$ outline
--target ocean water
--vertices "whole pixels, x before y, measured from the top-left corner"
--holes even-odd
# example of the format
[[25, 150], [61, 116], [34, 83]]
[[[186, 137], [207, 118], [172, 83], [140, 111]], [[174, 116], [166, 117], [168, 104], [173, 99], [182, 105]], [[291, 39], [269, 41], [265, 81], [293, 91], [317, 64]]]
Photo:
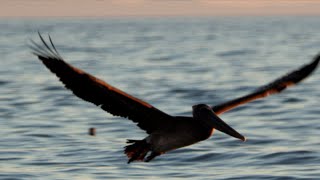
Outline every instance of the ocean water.
[[[191, 105], [205, 103], [212, 105], [243, 95], [268, 82], [310, 61], [320, 50], [320, 17], [257, 17], [181, 18], [182, 18], [76, 19], [0, 19], [0, 127], [0, 179], [44, 179], [48, 180], [65, 179], [83, 180], [96, 179], [210, 179], [228, 180], [245, 179], [320, 179], [320, 106], [320, 69], [298, 86], [290, 88], [283, 93], [247, 104], [221, 115], [221, 118], [248, 138], [248, 142], [243, 142], [217, 131], [210, 139], [194, 145], [173, 151], [159, 157], [148, 163], [140, 162], [129, 164], [123, 150], [127, 138], [143, 139], [147, 134], [129, 120], [113, 116], [89, 103], [82, 101], [64, 88], [57, 78], [44, 67], [31, 52], [27, 45], [30, 39], [40, 42], [37, 33], [38, 29], [44, 36], [50, 34], [58, 50], [67, 62], [86, 71], [172, 115], [191, 116]], [[91, 127], [97, 128], [97, 137], [88, 136], [87, 131]]]

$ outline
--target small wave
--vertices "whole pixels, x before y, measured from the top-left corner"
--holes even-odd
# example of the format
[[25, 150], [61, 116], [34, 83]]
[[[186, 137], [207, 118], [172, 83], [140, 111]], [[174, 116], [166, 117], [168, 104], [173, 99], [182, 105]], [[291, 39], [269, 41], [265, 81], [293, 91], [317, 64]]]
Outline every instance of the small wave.
[[242, 50], [232, 50], [223, 52], [217, 53], [217, 56], [223, 57], [230, 56], [237, 56], [242, 55], [253, 54], [256, 52], [253, 50], [246, 49]]
[[54, 137], [54, 136], [47, 134], [27, 134], [26, 136], [34, 137], [45, 138], [50, 138]]
[[52, 162], [48, 161], [44, 161], [42, 162], [33, 162], [23, 163], [24, 165], [37, 166], [47, 166], [58, 165], [62, 165], [66, 163], [58, 162]]
[[15, 107], [18, 108], [24, 106], [28, 106], [29, 105], [39, 103], [36, 101], [22, 101], [20, 102], [15, 102], [9, 103], [10, 105]]
[[149, 61], [171, 61], [176, 59], [180, 59], [183, 58], [184, 55], [180, 54], [173, 54], [169, 55], [162, 55], [162, 56], [160, 55], [148, 58]]
[[262, 180], [260, 179], [271, 180], [294, 180], [298, 179], [294, 176], [288, 176], [272, 175], [251, 175], [249, 176], [241, 176], [237, 177], [227, 178], [224, 180], [255, 180], [259, 179]]
[[0, 80], [0, 85], [5, 85], [11, 83], [11, 81]]
[[173, 88], [167, 93], [174, 94], [178, 94], [184, 97], [188, 97], [192, 98], [199, 97], [204, 97], [206, 99], [217, 99], [218, 97], [213, 94], [212, 91], [208, 91], [207, 89], [199, 89], [191, 88], [193, 89], [183, 88]]
[[66, 89], [62, 86], [49, 86], [42, 88], [42, 90], [47, 91], [55, 91], [62, 90]]
[[7, 173], [1, 173], [0, 175], [0, 179], [15, 180], [29, 179], [33, 179], [37, 176], [24, 173], [20, 173], [16, 172], [14, 174], [14, 178], [12, 173], [5, 174]]
[[[35, 124], [37, 125], [33, 124], [31, 124], [25, 125], [21, 124], [19, 125], [15, 125], [14, 128], [19, 128], [17, 129], [21, 128], [26, 129], [39, 128], [39, 127], [44, 129], [51, 128], [58, 128], [62, 127], [61, 125], [53, 124], [49, 125], [51, 124]], [[21, 133], [25, 131], [17, 131]]]
[[75, 52], [82, 53], [95, 53], [100, 54], [110, 53], [114, 50], [116, 50], [116, 48], [101, 47], [97, 46], [93, 47], [83, 46], [84, 47], [78, 46], [71, 46], [63, 45], [59, 45], [58, 49], [60, 49], [64, 51], [64, 52], [68, 52], [77, 53]]
[[145, 41], [149, 42], [154, 41], [158, 41], [164, 39], [164, 37], [162, 36], [138, 36], [136, 37], [135, 38], [135, 42], [147, 42]]
[[298, 151], [284, 152], [279, 152], [273, 153], [266, 155], [262, 156], [262, 158], [270, 158], [277, 157], [275, 158], [286, 156], [295, 156], [297, 154], [314, 154], [312, 153], [314, 152], [310, 151], [300, 150], [302, 151]]
[[13, 157], [11, 158], [0, 158], [0, 161], [9, 161], [20, 160], [23, 158], [19, 158]]
[[215, 160], [220, 159], [224, 159], [222, 158], [223, 154], [219, 153], [204, 153], [206, 154], [195, 155], [192, 157], [185, 160], [188, 162], [202, 162]]
[[274, 144], [278, 142], [281, 142], [277, 139], [265, 139], [262, 138], [258, 139], [251, 139], [247, 142], [254, 145], [263, 145]]
[[283, 100], [283, 103], [292, 103], [305, 101], [303, 99], [297, 98], [287, 98]]
[[162, 56], [158, 57], [152, 57], [147, 60], [154, 61], [168, 61], [174, 59], [174, 56]]
[[283, 165], [290, 164], [305, 164], [317, 162], [319, 159], [315, 154], [315, 153], [311, 151], [299, 150], [301, 151], [282, 152], [278, 152], [260, 156], [261, 159], [263, 159], [263, 164], [269, 164], [273, 165], [275, 164], [279, 165], [279, 164]]

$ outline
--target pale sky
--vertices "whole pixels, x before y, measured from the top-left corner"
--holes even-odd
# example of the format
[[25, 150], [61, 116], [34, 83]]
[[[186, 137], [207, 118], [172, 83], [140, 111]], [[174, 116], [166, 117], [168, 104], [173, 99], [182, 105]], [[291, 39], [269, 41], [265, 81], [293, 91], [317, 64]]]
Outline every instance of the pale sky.
[[320, 15], [320, 0], [0, 0], [0, 17], [75, 17], [96, 17], [115, 17], [138, 16], [148, 17], [149, 16], [235, 16], [242, 15], [246, 16], [257, 15]]

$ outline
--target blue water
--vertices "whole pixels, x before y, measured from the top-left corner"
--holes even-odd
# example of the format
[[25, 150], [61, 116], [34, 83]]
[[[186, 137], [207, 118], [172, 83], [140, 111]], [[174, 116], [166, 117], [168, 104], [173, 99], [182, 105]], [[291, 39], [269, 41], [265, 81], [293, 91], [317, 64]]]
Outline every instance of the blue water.
[[[65, 89], [55, 76], [48, 71], [30, 52], [27, 46], [29, 38], [39, 42], [37, 35], [38, 30], [45, 34], [50, 33], [60, 53], [68, 62], [93, 74], [115, 86], [150, 103], [156, 107], [170, 114], [191, 116], [191, 105], [205, 103], [212, 105], [243, 95], [268, 82], [310, 61], [320, 50], [320, 17], [221, 18], [213, 18], [84, 19], [0, 19], [0, 127], [0, 179], [72, 179], [76, 180], [99, 179], [208, 179], [240, 180], [245, 179], [318, 179], [320, 175], [320, 121], [319, 117], [320, 85], [320, 74], [319, 70], [300, 85], [287, 90], [284, 93], [248, 104], [221, 115], [224, 120], [248, 138], [247, 142], [243, 142], [219, 132], [215, 133], [210, 139], [194, 145], [170, 152], [149, 163], [133, 163], [128, 165], [126, 156], [122, 152], [127, 138], [143, 138], [147, 135], [130, 121], [122, 118], [114, 117], [91, 104], [81, 100]], [[97, 136], [93, 137], [86, 135], [89, 127], [97, 128]]]

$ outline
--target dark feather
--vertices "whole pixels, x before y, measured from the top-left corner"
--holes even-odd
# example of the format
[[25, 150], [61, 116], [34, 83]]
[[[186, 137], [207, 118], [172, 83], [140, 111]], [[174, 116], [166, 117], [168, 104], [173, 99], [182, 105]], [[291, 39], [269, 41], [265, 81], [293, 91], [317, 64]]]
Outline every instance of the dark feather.
[[272, 94], [276, 94], [281, 92], [287, 88], [298, 83], [307, 77], [315, 70], [319, 63], [320, 59], [320, 54], [318, 54], [311, 63], [307, 64], [296, 70], [283, 76], [268, 84], [259, 88], [253, 92], [249, 94], [223, 103], [212, 107], [213, 111], [217, 114], [221, 114], [243, 104], [248, 103], [257, 99], [263, 98]]
[[43, 47], [33, 42], [30, 47], [33, 51], [48, 69], [58, 77], [65, 86], [65, 87], [69, 89], [77, 96], [100, 107], [113, 115], [127, 118], [137, 123], [140, 128], [150, 133], [158, 129], [165, 129], [171, 126], [174, 120], [173, 117], [161, 111], [149, 104], [118, 89], [103, 81], [67, 63], [63, 60], [54, 46], [50, 37], [49, 38], [52, 48], [45, 41], [39, 33], [40, 38], [44, 45]]

